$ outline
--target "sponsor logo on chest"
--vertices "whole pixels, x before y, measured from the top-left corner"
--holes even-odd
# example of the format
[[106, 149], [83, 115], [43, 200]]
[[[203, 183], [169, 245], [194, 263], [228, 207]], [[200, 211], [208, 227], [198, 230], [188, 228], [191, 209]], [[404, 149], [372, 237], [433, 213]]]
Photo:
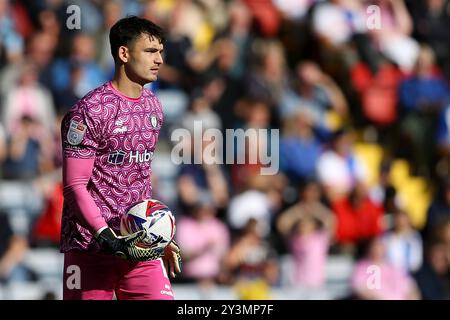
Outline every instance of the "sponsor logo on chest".
[[144, 150], [143, 152], [137, 151], [131, 151], [127, 153], [121, 150], [116, 150], [109, 153], [107, 162], [111, 164], [118, 165], [120, 165], [124, 163], [138, 163], [151, 162], [153, 159], [153, 152], [148, 150]]

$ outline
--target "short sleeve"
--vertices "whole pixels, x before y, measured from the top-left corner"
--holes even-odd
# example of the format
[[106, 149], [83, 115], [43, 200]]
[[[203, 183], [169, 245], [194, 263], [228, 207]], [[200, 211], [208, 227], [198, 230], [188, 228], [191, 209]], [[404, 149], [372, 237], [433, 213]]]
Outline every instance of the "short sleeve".
[[62, 122], [61, 128], [61, 132], [63, 155], [65, 157], [86, 159], [95, 157], [101, 136], [101, 126], [102, 122], [99, 116], [87, 108], [87, 105], [79, 101], [80, 105], [75, 106], [72, 110], [67, 113]]

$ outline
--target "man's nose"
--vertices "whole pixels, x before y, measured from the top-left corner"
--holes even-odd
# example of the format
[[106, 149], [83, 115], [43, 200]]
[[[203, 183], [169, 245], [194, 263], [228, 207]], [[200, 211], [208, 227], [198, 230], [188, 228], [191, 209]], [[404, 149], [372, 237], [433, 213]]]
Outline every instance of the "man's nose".
[[155, 62], [157, 64], [162, 64], [163, 62], [163, 58], [161, 53], [158, 53], [156, 57]]

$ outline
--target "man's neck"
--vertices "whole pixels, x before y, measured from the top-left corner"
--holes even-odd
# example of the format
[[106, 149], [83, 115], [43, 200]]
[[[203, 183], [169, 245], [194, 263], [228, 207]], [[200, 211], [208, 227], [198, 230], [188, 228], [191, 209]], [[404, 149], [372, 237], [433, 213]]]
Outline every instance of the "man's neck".
[[112, 86], [119, 91], [124, 95], [131, 98], [138, 98], [142, 95], [143, 86], [137, 83], [132, 81], [128, 78], [120, 73], [116, 73], [114, 76], [113, 80], [111, 82]]

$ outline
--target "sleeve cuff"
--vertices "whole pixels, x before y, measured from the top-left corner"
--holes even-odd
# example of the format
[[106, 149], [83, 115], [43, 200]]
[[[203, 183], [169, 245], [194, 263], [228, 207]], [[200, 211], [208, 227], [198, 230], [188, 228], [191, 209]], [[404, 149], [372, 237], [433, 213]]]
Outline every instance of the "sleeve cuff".
[[98, 237], [102, 231], [108, 228], [108, 226], [104, 226], [102, 227], [96, 231], [94, 235], [96, 239], [97, 237], [98, 239]]

